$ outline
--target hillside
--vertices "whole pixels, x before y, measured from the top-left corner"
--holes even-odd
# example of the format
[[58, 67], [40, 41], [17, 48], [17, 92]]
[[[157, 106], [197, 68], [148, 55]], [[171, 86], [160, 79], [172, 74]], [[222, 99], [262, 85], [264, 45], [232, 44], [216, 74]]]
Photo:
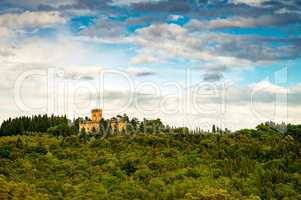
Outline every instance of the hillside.
[[262, 125], [255, 130], [244, 130], [229, 134], [138, 134], [134, 136], [112, 136], [102, 139], [76, 136], [56, 137], [45, 134], [24, 135], [0, 137], [0, 199], [133, 199], [210, 199], [214, 200], [233, 199], [301, 199], [301, 126], [289, 125], [288, 133], [281, 133], [270, 127]]

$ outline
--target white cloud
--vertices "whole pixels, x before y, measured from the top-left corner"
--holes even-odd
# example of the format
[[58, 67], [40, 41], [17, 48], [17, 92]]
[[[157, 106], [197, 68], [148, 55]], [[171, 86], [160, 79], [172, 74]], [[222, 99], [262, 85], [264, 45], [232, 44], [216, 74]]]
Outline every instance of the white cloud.
[[[284, 121], [296, 122], [301, 119], [299, 113], [301, 107], [298, 98], [294, 99], [294, 103], [289, 99], [287, 105], [278, 105], [274, 97], [285, 94], [286, 88], [275, 85], [267, 81], [262, 81], [246, 87], [238, 87], [233, 85], [213, 84], [206, 84], [174, 91], [167, 88], [162, 88], [159, 94], [153, 94], [143, 87], [140, 91], [137, 86], [132, 90], [126, 86], [126, 82], [113, 79], [109, 76], [104, 89], [103, 93], [99, 94], [99, 90], [94, 88], [98, 88], [97, 74], [105, 68], [100, 67], [78, 66], [76, 67], [66, 66], [61, 68], [64, 72], [62, 79], [68, 79], [68, 96], [64, 96], [63, 85], [58, 85], [60, 90], [56, 94], [56, 99], [66, 98], [65, 100], [57, 102], [50, 99], [57, 107], [61, 113], [67, 113], [68, 116], [77, 117], [82, 111], [87, 112], [91, 107], [100, 105], [98, 102], [100, 99], [106, 116], [120, 114], [120, 110], [133, 116], [141, 118], [146, 117], [150, 118], [154, 117], [154, 111], [156, 117], [160, 117], [163, 121], [172, 125], [182, 126], [183, 125], [191, 127], [198, 126], [205, 129], [211, 126], [213, 123], [223, 127], [234, 129], [252, 127], [267, 120]], [[1, 69], [2, 79], [0, 86], [1, 101], [8, 108], [15, 108], [10, 110], [5, 111], [5, 116], [16, 116], [18, 112], [21, 115], [22, 109], [18, 110], [14, 98], [13, 93], [14, 81], [20, 72], [32, 69], [47, 69], [48, 66], [28, 64], [21, 64], [17, 66], [13, 64]], [[47, 85], [46, 77], [40, 77], [40, 79], [27, 79], [26, 84], [22, 88], [22, 97], [26, 105], [34, 106], [45, 106], [38, 110], [32, 109], [32, 112], [28, 112], [29, 115], [36, 112], [41, 113], [47, 111], [45, 104], [54, 91], [46, 91]], [[154, 72], [150, 69], [131, 67], [124, 71], [133, 76], [145, 75]], [[300, 85], [288, 87], [289, 95], [301, 95]], [[275, 115], [275, 104], [277, 109], [284, 110], [289, 110], [289, 116]], [[160, 103], [170, 94], [175, 95], [163, 104]], [[174, 109], [177, 113], [169, 114], [164, 111], [168, 109]], [[127, 105], [129, 98], [133, 98], [132, 103]], [[161, 88], [163, 84], [156, 81], [158, 87]], [[148, 109], [152, 108], [151, 113]]]
[[279, 14], [299, 14], [300, 16], [301, 12], [300, 10], [293, 10], [285, 8], [282, 8], [278, 10], [274, 13]]
[[261, 92], [265, 92], [271, 94], [286, 94], [288, 93], [288, 89], [271, 83], [268, 81], [261, 81], [255, 84], [251, 85], [252, 90], [258, 92], [258, 91]]
[[132, 4], [139, 3], [154, 3], [162, 1], [166, 1], [164, 0], [112, 0], [112, 3], [110, 4], [115, 5], [124, 6], [128, 6]]
[[39, 11], [41, 12], [35, 12], [28, 11], [18, 14], [12, 13], [8, 13], [0, 15], [0, 27], [5, 27], [11, 29], [17, 29], [34, 28], [47, 27], [59, 24], [63, 24], [66, 23], [66, 18], [62, 16], [59, 12], [55, 11], [47, 12]]
[[139, 50], [137, 55], [136, 55], [131, 59], [130, 64], [136, 65], [145, 64], [160, 63], [162, 64], [167, 62], [167, 60], [171, 57], [169, 57], [163, 52], [156, 51], [156, 52], [147, 48], [143, 48]]
[[171, 15], [167, 17], [169, 18], [167, 19], [174, 21], [176, 21], [180, 19], [183, 19], [184, 17], [180, 15]]
[[210, 45], [215, 43], [218, 44], [232, 41], [235, 39], [229, 35], [217, 34], [208, 34], [204, 32], [199, 32], [195, 34], [185, 27], [174, 24], [155, 24], [137, 31], [137, 35], [128, 40], [141, 47], [137, 55], [132, 59], [132, 63], [137, 64], [153, 62], [165, 62], [172, 59], [183, 58], [190, 60], [209, 62], [218, 65], [231, 65], [231, 67], [246, 67], [251, 65], [251, 62], [245, 59], [229, 55], [224, 55], [220, 52], [216, 51], [214, 46]]
[[42, 0], [38, 1], [34, 0], [28, 0], [30, 1], [34, 4], [47, 5], [57, 8], [61, 6], [68, 6], [73, 5], [77, 3], [77, 0]]
[[0, 27], [0, 37], [1, 39], [6, 38], [14, 37], [14, 33], [11, 31], [6, 27]]
[[300, 93], [301, 95], [301, 83], [300, 83], [296, 85], [291, 87], [290, 89], [290, 93]]
[[67, 9], [63, 12], [67, 14], [67, 15], [76, 16], [90, 16], [97, 15], [97, 12], [95, 11], [93, 11], [89, 9], [80, 9], [70, 8], [72, 9]]
[[[218, 66], [225, 65], [232, 68], [243, 68], [254, 67], [273, 62], [277, 60], [294, 59], [300, 55], [300, 47], [298, 38], [291, 38], [287, 39], [245, 35], [235, 35], [223, 33], [209, 32], [203, 23], [212, 23], [207, 27], [224, 27], [229, 25], [246, 26], [252, 26], [253, 23], [244, 18], [246, 21], [240, 21], [232, 24], [231, 20], [227, 19], [215, 20], [205, 22], [194, 20], [183, 26], [175, 24], [155, 24], [137, 30], [135, 35], [128, 38], [128, 41], [140, 47], [136, 55], [132, 60], [132, 64], [140, 64], [153, 62], [160, 63], [181, 59], [185, 59], [194, 62], [203, 62]], [[277, 42], [282, 44], [274, 47], [271, 42]], [[259, 23], [266, 23], [264, 20]]]
[[55, 39], [53, 38], [49, 39], [49, 38], [32, 37], [24, 39], [19, 39], [17, 43], [10, 42], [4, 43], [5, 49], [9, 52], [11, 56], [0, 56], [0, 62], [4, 63], [29, 64], [37, 64], [50, 67], [61, 67], [66, 65], [71, 67], [86, 66], [90, 63], [94, 65], [97, 59], [101, 58], [101, 53], [93, 51], [89, 46], [83, 43], [64, 36]]
[[271, 0], [232, 0], [231, 2], [235, 4], [245, 4], [253, 6], [259, 6], [264, 3], [269, 1]]
[[299, 19], [297, 17], [285, 16], [281, 16], [263, 15], [265, 16], [260, 16], [255, 18], [253, 17], [239, 17], [223, 18], [219, 18], [217, 19], [200, 21], [195, 19], [192, 19], [187, 26], [190, 28], [195, 29], [215, 29], [222, 28], [241, 27], [239, 28], [255, 27], [274, 26], [292, 23]]

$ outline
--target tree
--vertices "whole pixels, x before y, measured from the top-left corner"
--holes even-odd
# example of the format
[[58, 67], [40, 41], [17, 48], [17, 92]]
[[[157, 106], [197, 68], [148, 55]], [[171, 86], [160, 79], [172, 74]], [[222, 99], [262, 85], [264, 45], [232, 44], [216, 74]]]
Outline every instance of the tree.
[[57, 116], [51, 115], [50, 117], [46, 115], [34, 115], [36, 116], [28, 117], [24, 116], [12, 119], [10, 117], [8, 120], [4, 120], [0, 128], [0, 135], [20, 135], [24, 133], [35, 132], [44, 133], [46, 132], [48, 128], [61, 124], [63, 124], [67, 125], [68, 123], [68, 119], [64, 116]]
[[23, 143], [21, 139], [20, 138], [19, 136], [16, 143], [16, 147], [20, 149], [23, 148]]
[[86, 134], [86, 132], [85, 128], [81, 128], [80, 133], [82, 134]]
[[212, 133], [216, 133], [216, 126], [214, 124], [212, 127]]
[[48, 128], [47, 133], [48, 133], [57, 137], [61, 135], [62, 136], [67, 137], [65, 136], [70, 136], [72, 134], [71, 130], [69, 126], [65, 124], [61, 124], [53, 127]]

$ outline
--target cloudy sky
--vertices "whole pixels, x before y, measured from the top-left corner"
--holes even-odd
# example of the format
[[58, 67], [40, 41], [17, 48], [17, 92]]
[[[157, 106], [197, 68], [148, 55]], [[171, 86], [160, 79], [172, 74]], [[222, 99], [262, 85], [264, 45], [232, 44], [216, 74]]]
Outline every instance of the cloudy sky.
[[209, 130], [213, 123], [233, 130], [245, 127], [253, 127], [257, 124], [269, 120], [280, 122], [301, 123], [301, 0], [295, 0], [146, 0], [1, 0], [0, 5], [0, 96], [0, 121], [9, 117], [42, 113], [68, 114], [69, 118], [88, 115], [91, 108], [103, 107], [105, 118], [124, 113], [141, 118], [160, 118], [169, 125], [197, 127]]

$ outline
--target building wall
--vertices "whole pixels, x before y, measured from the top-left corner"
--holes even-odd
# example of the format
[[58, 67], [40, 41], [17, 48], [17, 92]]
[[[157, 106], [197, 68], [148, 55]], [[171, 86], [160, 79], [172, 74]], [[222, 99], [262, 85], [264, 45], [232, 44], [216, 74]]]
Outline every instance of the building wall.
[[118, 126], [119, 131], [125, 130], [126, 128], [126, 123], [124, 122], [120, 122], [119, 121]]
[[87, 121], [80, 123], [79, 127], [80, 131], [79, 129], [80, 132], [84, 129], [86, 133], [100, 132], [100, 124], [99, 124], [102, 118], [102, 110], [100, 109], [94, 109], [92, 110], [91, 111], [91, 116], [92, 120], [91, 121]]
[[98, 122], [83, 122], [85, 123], [81, 123], [80, 126], [80, 131], [82, 131], [84, 129], [86, 133], [99, 132], [100, 132], [100, 126]]
[[[100, 132], [101, 128], [100, 126], [100, 122], [102, 118], [102, 110], [100, 109], [95, 109], [91, 110], [91, 121], [87, 121], [80, 123], [79, 127], [80, 131], [79, 129], [80, 132], [84, 129], [86, 133]], [[110, 120], [110, 125], [111, 129], [116, 130], [117, 130], [120, 132], [124, 130], [126, 130], [126, 123], [123, 121], [125, 120], [112, 120], [111, 122]]]
[[121, 122], [111, 121], [110, 124], [112, 130], [116, 130], [116, 129], [121, 132], [121, 131], [126, 129], [126, 123], [125, 122]]

